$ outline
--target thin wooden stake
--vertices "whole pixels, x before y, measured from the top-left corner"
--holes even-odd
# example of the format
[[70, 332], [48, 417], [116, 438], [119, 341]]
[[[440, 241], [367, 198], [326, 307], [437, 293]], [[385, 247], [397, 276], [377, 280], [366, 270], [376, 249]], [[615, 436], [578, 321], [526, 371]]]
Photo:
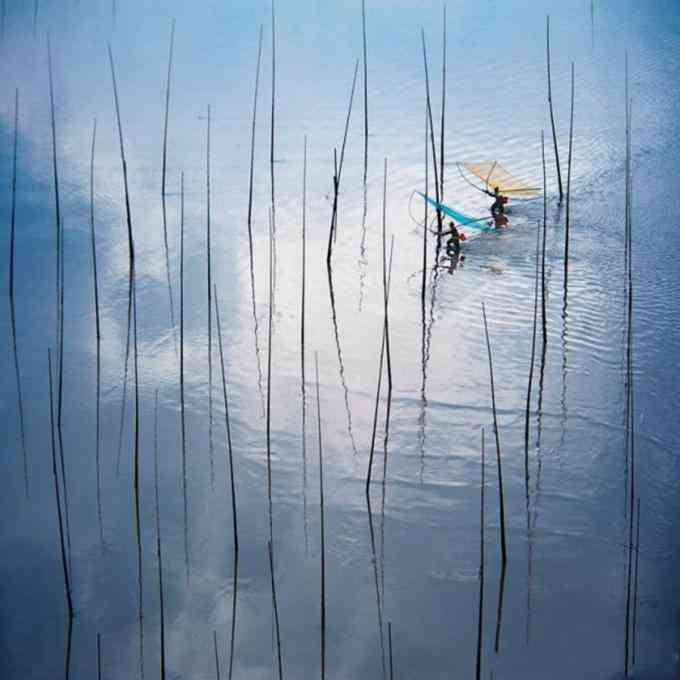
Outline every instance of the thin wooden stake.
[[302, 409], [302, 455], [303, 477], [302, 481], [303, 487], [303, 517], [305, 540], [305, 547], [307, 551], [308, 543], [307, 504], [307, 462], [306, 439], [306, 386], [305, 363], [305, 328], [306, 306], [306, 196], [307, 174], [307, 137], [305, 134], [304, 141], [303, 169], [302, 214], [302, 251], [301, 314], [300, 349], [301, 357], [301, 387]]
[[267, 479], [268, 509], [270, 536], [270, 541], [273, 541], [273, 523], [272, 490], [271, 445], [271, 377], [272, 355], [272, 335], [274, 292], [273, 229], [270, 209], [269, 214], [269, 288], [268, 333], [267, 378], [266, 413], [266, 441], [267, 463]]
[[481, 676], [483, 625], [484, 576], [485, 560], [484, 540], [485, 526], [485, 507], [484, 503], [485, 489], [485, 434], [482, 427], [481, 440], [481, 481], [480, 504], [480, 554], [479, 577], [478, 631], [477, 640], [476, 675], [476, 680], [480, 680]]
[[496, 442], [497, 464], [499, 483], [499, 497], [501, 533], [501, 544], [502, 562], [504, 566], [507, 561], [506, 536], [504, 500], [500, 442], [495, 397], [495, 392], [493, 372], [492, 355], [484, 303], [482, 303], [482, 309], [486, 341], [488, 353], [493, 416], [495, 440]]
[[[433, 124], [429, 82], [428, 63], [426, 49], [424, 29], [421, 28], [421, 37], [424, 65], [426, 85], [426, 98], [430, 129], [430, 133], [434, 174], [435, 194], [437, 203], [440, 203], [440, 188], [438, 174]], [[442, 215], [441, 210], [437, 209], [438, 231], [441, 232], [443, 227], [442, 220]]]
[[55, 429], [55, 420], [53, 392], [52, 369], [51, 350], [48, 349], [48, 362], [49, 384], [51, 436], [52, 466], [58, 519], [61, 553], [61, 557], [65, 587], [69, 620], [72, 620], [74, 614], [69, 574], [64, 536], [64, 523], [62, 517], [56, 458]]
[[183, 507], [184, 527], [185, 567], [187, 583], [189, 579], [189, 553], [188, 530], [187, 468], [187, 447], [185, 401], [184, 366], [184, 172], [182, 171], [180, 177], [180, 398], [181, 420], [182, 468]]
[[217, 325], [222, 382], [225, 414], [226, 440], [229, 466], [229, 476], [231, 493], [232, 509], [234, 548], [236, 554], [239, 549], [236, 504], [236, 498], [233, 457], [229, 411], [226, 375], [221, 328], [221, 324], [217, 289], [216, 285], [214, 290], [215, 302], [215, 310]]
[[23, 465], [25, 498], [29, 500], [29, 484], [28, 459], [26, 445], [22, 385], [21, 381], [16, 333], [15, 284], [14, 280], [15, 260], [15, 230], [16, 208], [17, 164], [18, 134], [19, 96], [17, 87], [15, 95], [14, 130], [11, 201], [10, 234], [9, 281], [9, 296], [11, 320], [11, 330], [18, 403], [19, 423]]
[[165, 620], [164, 613], [164, 596], [163, 573], [161, 528], [160, 521], [159, 496], [159, 475], [158, 464], [159, 458], [158, 435], [158, 389], [155, 393], [154, 416], [154, 479], [155, 501], [156, 539], [156, 546], [158, 573], [159, 591], [160, 625], [160, 660], [161, 680], [165, 680], [166, 674]]
[[98, 631], [97, 636], [97, 676], [98, 680], [102, 680], [102, 665], [101, 642], [101, 635]]
[[219, 658], [217, 642], [217, 637], [216, 632], [217, 631], [213, 630], [214, 654], [216, 669], [216, 676], [217, 680], [221, 680]]
[[446, 90], [447, 40], [447, 31], [446, 4], [444, 4], [443, 11], [443, 21], [442, 25], [443, 31], [443, 51], [442, 74], [442, 99], [441, 120], [440, 143], [440, 170], [439, 174], [440, 188], [440, 201], [444, 202], [444, 167], [445, 143], [445, 112]]
[[162, 171], [161, 190], [162, 216], [166, 273], [170, 310], [170, 318], [175, 346], [175, 352], [177, 352], [177, 342], [174, 309], [174, 303], [170, 270], [168, 235], [167, 222], [166, 189], [167, 161], [167, 145], [171, 81], [174, 46], [175, 20], [174, 17], [171, 24], [171, 30], [168, 63], [166, 87], [165, 104], [165, 111], [163, 131]]
[[640, 543], [640, 499], [638, 496], [637, 503], [636, 538], [635, 549], [635, 575], [633, 601], [632, 637], [632, 665], [634, 668], [636, 664], [637, 630], [638, 592], [639, 578], [639, 565]]
[[272, 598], [275, 622], [276, 641], [277, 647], [278, 673], [278, 680], [283, 680], [281, 643], [279, 623], [278, 607], [277, 602], [275, 580], [272, 542], [268, 541], [268, 549], [270, 569], [271, 578]]
[[330, 267], [332, 252], [332, 245], [333, 241], [336, 236], [338, 204], [339, 192], [341, 176], [344, 163], [344, 158], [354, 97], [359, 63], [358, 58], [355, 65], [349, 102], [344, 131], [339, 164], [336, 161], [336, 165], [334, 177], [334, 193], [332, 213], [327, 252], [327, 266]]
[[543, 347], [547, 347], [547, 312], [546, 308], [547, 302], [547, 296], [545, 272], [546, 254], [547, 216], [547, 198], [546, 175], [545, 150], [544, 134], [541, 130], [541, 144], [543, 171], [543, 188], [544, 202], [543, 209], [543, 238], [541, 264], [541, 298], [542, 320], [542, 327]]
[[569, 249], [570, 223], [570, 198], [571, 178], [573, 139], [574, 107], [574, 64], [572, 61], [571, 68], [571, 97], [570, 120], [569, 145], [567, 179], [566, 207], [565, 224], [565, 242], [564, 265], [564, 297], [566, 303], [568, 279]]
[[366, 23], [366, 11], [365, 0], [362, 0], [362, 31], [363, 53], [363, 74], [364, 96], [364, 171], [363, 182], [365, 186], [367, 182], [368, 143], [368, 96], [367, 73], [367, 46]]
[[211, 473], [211, 483], [214, 491], [214, 468], [213, 435], [212, 382], [212, 273], [211, 242], [211, 206], [210, 175], [210, 144], [211, 122], [211, 109], [208, 104], [207, 111], [207, 138], [206, 161], [206, 182], [207, 202], [206, 206], [207, 218], [206, 231], [207, 229], [207, 268], [208, 332], [208, 361], [209, 379], [208, 383], [209, 419], [209, 446]]
[[320, 513], [321, 558], [321, 673], [321, 679], [325, 680], [326, 658], [326, 588], [325, 584], [326, 580], [325, 565], [325, 536], [324, 503], [323, 464], [321, 418], [319, 388], [318, 352], [315, 352], [316, 388], [319, 464]]
[[563, 188], [560, 167], [557, 139], [552, 100], [551, 79], [550, 43], [550, 16], [547, 14], [546, 33], [547, 61], [548, 91], [548, 99], [551, 122], [554, 148], [555, 154], [558, 182], [560, 201], [563, 199]]
[[392, 625], [390, 621], [388, 621], [388, 642], [389, 658], [389, 662], [390, 680], [393, 680], [394, 675], [393, 670], [393, 665], [392, 642]]
[[537, 322], [538, 296], [539, 260], [540, 235], [541, 233], [540, 222], [537, 228], [536, 249], [536, 262], [534, 288], [534, 307], [532, 333], [532, 342], [530, 366], [527, 393], [525, 415], [525, 431], [524, 435], [525, 453], [525, 490], [528, 499], [529, 489], [529, 434], [530, 412], [534, 365], [535, 361], [536, 338]]
[[103, 530], [103, 512], [101, 494], [101, 386], [101, 333], [97, 265], [94, 208], [94, 164], [97, 122], [95, 117], [93, 125], [90, 170], [90, 211], [91, 245], [93, 272], [93, 280], [96, 328], [96, 364], [97, 368], [96, 401], [96, 442], [97, 496], [100, 542], [103, 546], [104, 539]]

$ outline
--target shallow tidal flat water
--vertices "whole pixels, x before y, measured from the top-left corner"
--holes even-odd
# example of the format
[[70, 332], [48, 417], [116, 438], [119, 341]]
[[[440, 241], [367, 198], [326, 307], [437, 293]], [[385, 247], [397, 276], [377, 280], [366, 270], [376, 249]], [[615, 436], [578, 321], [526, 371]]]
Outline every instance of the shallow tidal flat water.
[[[680, 298], [676, 259], [680, 100], [674, 86], [680, 64], [680, 9], [676, 2], [453, 2], [432, 2], [365, 0], [365, 57], [361, 2], [263, 3], [104, 0], [56, 3], [3, 0], [0, 31], [1, 411], [3, 449], [0, 458], [0, 677], [5, 678], [308, 678], [326, 674], [337, 679], [476, 677], [506, 678], [671, 678], [680, 676], [678, 399]], [[456, 268], [437, 245], [435, 214], [414, 191], [435, 193], [434, 149], [446, 204], [469, 216], [486, 216], [491, 200], [466, 182], [455, 162], [497, 160], [531, 186], [542, 187], [541, 130], [546, 133], [546, 224], [543, 199], [513, 203], [507, 228], [468, 239]], [[560, 200], [547, 92], [546, 17], [549, 13], [553, 105], [562, 177], [566, 189], [572, 61], [575, 75], [568, 280], [565, 275], [566, 200]], [[421, 29], [426, 39], [433, 133], [429, 138]], [[501, 457], [507, 562], [502, 562], [498, 451]], [[380, 360], [388, 277], [389, 360]], [[486, 314], [493, 364], [496, 436], [482, 304]], [[536, 299], [537, 321], [528, 429], [525, 425]], [[444, 135], [441, 142], [444, 27], [446, 32]], [[121, 129], [116, 114], [111, 66], [115, 69]], [[129, 212], [126, 199], [120, 140], [124, 146]], [[68, 614], [65, 573], [70, 587], [74, 618]], [[631, 123], [627, 127], [626, 52]], [[373, 449], [369, 498], [365, 481]]]

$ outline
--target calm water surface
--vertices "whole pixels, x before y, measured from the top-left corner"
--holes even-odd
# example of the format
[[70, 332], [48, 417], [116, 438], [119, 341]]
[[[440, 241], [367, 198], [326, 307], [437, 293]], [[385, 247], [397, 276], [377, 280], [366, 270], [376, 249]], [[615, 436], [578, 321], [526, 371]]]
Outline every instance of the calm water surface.
[[[271, 367], [271, 459], [273, 544], [283, 675], [300, 679], [320, 674], [320, 502], [313, 352], [318, 352], [325, 494], [327, 669], [329, 677], [375, 678], [388, 673], [388, 621], [396, 678], [473, 677], [477, 642], [480, 543], [481, 431], [486, 429], [487, 461], [482, 676], [502, 678], [614, 678], [623, 676], [628, 546], [625, 439], [624, 54], [629, 53], [633, 107], [634, 353], [637, 493], [641, 506], [635, 675], [667, 679], [680, 675], [678, 398], [680, 313], [675, 210], [680, 104], [674, 85], [680, 65], [680, 12], [676, 2], [448, 2], [445, 200], [467, 214], [483, 215], [490, 201], [463, 182], [453, 161], [498, 159], [531, 184], [541, 184], [540, 130], [547, 130], [544, 17], [551, 13], [554, 99], [563, 165], [567, 154], [570, 62], [576, 69], [571, 262], [566, 306], [563, 295], [564, 206], [559, 206], [552, 145], [548, 144], [547, 346], [538, 338], [531, 415], [528, 507], [524, 480], [524, 413], [531, 355], [536, 236], [542, 202], [515, 206], [508, 230], [469, 241], [456, 271], [436, 261], [436, 240], [429, 236], [425, 304], [421, 306], [423, 205], [411, 195], [425, 184], [425, 113], [420, 28], [427, 34], [436, 135], [441, 117], [442, 4], [367, 0], [369, 168], [364, 188], [364, 85], [361, 60], [340, 188], [338, 228], [330, 291], [325, 256], [332, 205], [333, 148], [341, 145], [355, 61], [362, 56], [361, 2], [278, 3], [276, 10], [275, 227]], [[2, 437], [0, 666], [2, 678], [92, 678], [97, 673], [97, 633], [101, 636], [102, 678], [159, 677], [161, 651], [153, 457], [157, 448], [163, 567], [167, 678], [216, 678], [214, 639], [222, 678], [228, 675], [233, 628], [233, 677], [276, 678], [278, 666], [267, 543], [270, 537], [265, 422], [269, 318], [269, 241], [272, 6], [261, 2], [88, 2], [38, 3], [6, 1], [0, 45], [0, 193], [2, 268]], [[64, 232], [63, 454], [69, 505], [70, 561], [75, 617], [69, 637], [52, 471], [47, 350], [57, 357], [56, 239], [46, 33], [52, 42], [57, 156]], [[125, 386], [129, 279], [123, 186], [107, 42], [116, 60], [136, 254], [143, 636], [140, 640], [134, 481], [134, 376], [132, 351]], [[212, 408], [210, 404], [207, 263], [207, 106], [211, 107], [211, 274], [219, 295], [228, 385], [240, 550], [235, 574], [229, 475], [215, 316], [212, 322]], [[380, 404], [370, 508], [364, 490], [373, 421], [382, 331], [382, 187], [387, 157], [387, 238], [395, 236], [389, 311], [393, 396], [387, 440], [385, 380]], [[501, 572], [497, 474], [481, 302], [485, 303], [493, 349], [509, 550], [499, 619]], [[15, 86], [19, 88], [15, 303], [17, 352], [25, 437], [25, 470], [8, 288]], [[90, 236], [90, 148], [95, 117], [94, 207], [101, 325], [100, 523], [97, 494], [97, 353]], [[186, 488], [182, 476], [179, 370], [180, 172], [185, 176], [184, 355], [186, 410]], [[308, 139], [305, 447], [300, 349], [304, 137]], [[255, 146], [252, 296], [247, 224], [251, 121], [260, 24], [263, 46]], [[167, 154], [167, 255], [164, 240], [161, 181], [165, 83], [172, 17], [176, 22]], [[158, 445], [154, 439], [154, 401], [158, 390]]]

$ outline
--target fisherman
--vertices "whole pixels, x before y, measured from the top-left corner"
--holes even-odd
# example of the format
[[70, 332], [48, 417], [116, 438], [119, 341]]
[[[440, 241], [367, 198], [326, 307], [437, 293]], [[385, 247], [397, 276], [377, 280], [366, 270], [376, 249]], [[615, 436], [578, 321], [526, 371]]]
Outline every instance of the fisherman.
[[457, 255], [461, 252], [461, 245], [460, 243], [465, 237], [459, 233], [453, 221], [449, 221], [449, 230], [441, 234], [450, 236], [446, 243], [446, 251], [448, 256]]
[[486, 191], [484, 192], [488, 195], [494, 198], [494, 202], [490, 209], [492, 216], [496, 217], [504, 214], [505, 210], [505, 205], [507, 202], [507, 198], [499, 193], [499, 186], [496, 186], [493, 193]]

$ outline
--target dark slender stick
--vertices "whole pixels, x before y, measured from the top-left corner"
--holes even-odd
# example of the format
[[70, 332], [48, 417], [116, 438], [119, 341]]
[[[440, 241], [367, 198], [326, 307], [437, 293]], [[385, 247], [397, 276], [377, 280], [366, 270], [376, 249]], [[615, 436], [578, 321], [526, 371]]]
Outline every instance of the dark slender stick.
[[301, 354], [301, 387], [302, 409], [302, 434], [303, 496], [303, 516], [306, 551], [308, 546], [307, 503], [307, 466], [306, 443], [306, 387], [305, 364], [305, 328], [306, 306], [306, 196], [307, 174], [307, 138], [305, 135], [304, 140], [303, 171], [302, 212], [302, 259], [301, 324], [300, 340]]
[[122, 127], [113, 56], [110, 44], [108, 44], [108, 52], [111, 71], [118, 128], [122, 168], [123, 172], [127, 227], [128, 231], [130, 278], [129, 286], [132, 293], [133, 341], [133, 357], [135, 400], [134, 439], [134, 475], [135, 521], [137, 544], [138, 592], [138, 612], [140, 635], [140, 670], [143, 678], [144, 672], [143, 633], [143, 592], [142, 569], [141, 526], [139, 491], [139, 446], [140, 424], [139, 401], [139, 376], [137, 334], [136, 294], [134, 244], [127, 173], [127, 166], [125, 158]]
[[9, 296], [11, 302], [14, 298], [15, 240], [16, 197], [17, 175], [18, 139], [19, 94], [18, 88], [15, 88], [15, 97], [14, 126], [13, 154], [12, 173], [11, 196], [10, 237], [9, 279]]
[[[276, 84], [276, 42], [275, 19], [275, 2], [272, 0], [271, 16], [272, 24], [272, 70], [271, 93], [270, 141], [270, 173], [271, 195], [271, 206], [270, 204], [271, 215], [270, 220], [274, 240], [276, 233], [275, 193], [275, 174], [274, 170], [275, 154], [275, 106]], [[273, 270], [275, 275], [276, 269], [276, 262], [274, 262]], [[275, 249], [273, 252], [275, 258]]]
[[162, 170], [161, 193], [163, 228], [166, 272], [170, 309], [170, 319], [173, 330], [173, 336], [175, 344], [175, 353], [177, 350], [177, 342], [174, 311], [174, 304], [170, 268], [167, 223], [166, 188], [167, 164], [167, 145], [171, 81], [174, 45], [175, 21], [173, 17], [171, 25], [170, 43], [167, 74], [165, 104], [165, 110], [163, 134]]
[[161, 680], [165, 680], [166, 674], [165, 622], [164, 611], [164, 592], [163, 577], [162, 554], [162, 546], [159, 503], [159, 479], [158, 464], [159, 458], [158, 435], [158, 389], [155, 393], [154, 416], [154, 479], [155, 501], [156, 539], [156, 545], [158, 572], [159, 592], [160, 624], [160, 660]]
[[50, 113], [51, 122], [52, 142], [53, 178], [54, 183], [55, 205], [55, 231], [56, 253], [56, 298], [55, 305], [57, 321], [57, 345], [59, 342], [59, 297], [61, 269], [60, 264], [61, 260], [60, 253], [61, 242], [60, 233], [61, 218], [59, 186], [59, 179], [56, 146], [56, 127], [55, 118], [54, 95], [53, 76], [51, 50], [51, 40], [48, 32], [47, 41], [48, 69], [49, 77]]
[[388, 640], [389, 660], [390, 680], [393, 680], [394, 675], [393, 670], [393, 665], [392, 642], [392, 625], [390, 621], [388, 621]]
[[386, 223], [387, 189], [387, 158], [384, 158], [384, 165], [383, 199], [382, 220], [382, 258], [383, 270], [382, 274], [383, 282], [384, 318], [385, 336], [385, 341], [387, 364], [388, 392], [391, 395], [392, 387], [391, 357], [389, 335], [388, 306], [387, 264], [386, 241]]
[[[367, 498], [370, 506], [370, 485], [372, 477], [372, 470], [375, 447], [375, 441], [377, 429], [378, 410], [379, 406], [384, 361], [386, 345], [386, 314], [383, 320], [383, 325], [380, 357], [379, 361], [378, 382], [376, 393], [374, 412], [369, 460], [365, 489]], [[390, 266], [387, 281], [387, 301], [389, 301], [389, 293], [391, 277], [392, 251], [391, 249], [390, 262]], [[392, 249], [393, 245], [394, 236], [392, 236]]]
[[497, 607], [497, 614], [495, 635], [494, 650], [497, 655], [500, 650], [500, 641], [504, 600], [505, 580], [507, 563], [502, 562], [500, 578], [498, 602]]
[[443, 33], [443, 51], [442, 74], [442, 99], [441, 120], [440, 143], [440, 169], [439, 173], [440, 189], [440, 200], [444, 202], [444, 159], [445, 153], [444, 149], [445, 145], [445, 112], [446, 90], [447, 42], [447, 31], [446, 4], [444, 4], [443, 11], [443, 21], [442, 25]]
[[545, 274], [546, 246], [547, 220], [547, 197], [546, 174], [544, 134], [542, 130], [541, 135], [541, 143], [543, 174], [543, 193], [544, 197], [543, 206], [543, 238], [541, 264], [541, 298], [543, 343], [544, 349], [547, 345], [547, 314], [546, 310], [547, 296]]
[[363, 182], [365, 186], [367, 182], [368, 143], [368, 96], [367, 73], [367, 47], [366, 24], [366, 13], [365, 0], [362, 0], [362, 32], [363, 54], [363, 75], [364, 97], [364, 171]]
[[476, 671], [476, 680], [480, 680], [481, 676], [483, 625], [484, 578], [485, 558], [484, 542], [485, 524], [485, 507], [484, 503], [485, 489], [485, 449], [484, 430], [482, 427], [481, 442], [481, 481], [480, 504], [480, 554], [479, 577], [479, 594], [477, 644]]
[[270, 209], [269, 216], [269, 290], [268, 333], [267, 378], [266, 411], [266, 437], [267, 471], [268, 511], [269, 518], [270, 540], [273, 541], [273, 523], [272, 490], [271, 447], [271, 376], [272, 354], [272, 329], [274, 297], [274, 284], [273, 280], [274, 274], [273, 247], [273, 229]]
[[104, 543], [103, 526], [103, 513], [101, 495], [101, 431], [100, 427], [101, 413], [101, 331], [99, 305], [98, 276], [97, 271], [96, 242], [94, 210], [94, 164], [97, 122], [95, 117], [93, 125], [90, 171], [90, 212], [91, 244], [93, 271], [94, 302], [95, 306], [97, 369], [96, 402], [96, 457], [97, 479], [97, 495], [100, 543]]
[[183, 505], [184, 519], [184, 538], [186, 579], [189, 580], [189, 553], [188, 530], [188, 508], [187, 485], [187, 446], [185, 400], [184, 369], [184, 172], [182, 171], [180, 177], [180, 398], [181, 420], [182, 468]]
[[344, 163], [344, 158], [354, 97], [358, 70], [359, 60], [357, 59], [354, 70], [349, 103], [346, 117], [340, 156], [339, 165], [336, 160], [335, 172], [333, 181], [334, 185], [334, 192], [332, 213], [327, 252], [327, 266], [330, 267], [332, 252], [332, 243], [336, 235], [337, 223], [338, 202], [341, 176]]
[[73, 621], [73, 617], [69, 617], [67, 627], [67, 639], [66, 643], [65, 664], [65, 669], [64, 674], [65, 680], [69, 680], [70, 676], [71, 659], [72, 643]]
[[505, 517], [503, 486], [501, 458], [501, 451], [496, 408], [492, 358], [492, 353], [488, 331], [488, 327], [484, 303], [482, 303], [482, 309], [486, 341], [488, 353], [491, 391], [495, 441], [496, 441], [497, 464], [499, 483], [499, 504], [500, 508], [501, 540], [502, 562], [504, 566], [507, 560], [506, 540]]
[[230, 641], [230, 654], [229, 661], [228, 680], [232, 680], [233, 665], [234, 659], [236, 622], [237, 595], [239, 560], [239, 554], [236, 549], [234, 552], [233, 577], [232, 606], [232, 617]]
[[[427, 246], [428, 224], [428, 201], [424, 201], [423, 239], [423, 261], [422, 270], [421, 293], [421, 304], [423, 319], [423, 329], [424, 324], [426, 297], [427, 271]], [[428, 195], [429, 175], [429, 152], [428, 148], [429, 140], [429, 119], [427, 114], [428, 110], [426, 101], [425, 132], [425, 195]]]
[[254, 175], [255, 138], [256, 128], [257, 102], [258, 97], [263, 36], [263, 26], [260, 25], [256, 74], [254, 94], [250, 154], [249, 191], [247, 222], [249, 253], [251, 298], [254, 328], [254, 335], [258, 377], [258, 385], [264, 414], [264, 396], [262, 384], [263, 380], [259, 344], [259, 326], [256, 306], [254, 268], [254, 254], [252, 230], [252, 218]]
[[69, 620], [73, 619], [73, 606], [69, 574], [64, 536], [64, 523], [62, 518], [60, 492], [57, 471], [55, 436], [55, 420], [53, 391], [51, 351], [48, 348], [48, 362], [49, 384], [51, 436], [52, 464], [58, 520], [62, 564], [67, 602]]
[[548, 99], [551, 122], [554, 148], [558, 181], [560, 201], [563, 199], [563, 188], [560, 167], [558, 147], [552, 100], [551, 79], [550, 43], [550, 16], [547, 14], [546, 33], [547, 61], [548, 93]]
[[637, 630], [638, 592], [639, 578], [639, 565], [640, 543], [640, 499], [638, 496], [637, 503], [636, 538], [635, 549], [635, 578], [634, 583], [633, 606], [632, 631], [632, 665], [634, 668], [636, 664]]
[[325, 583], [326, 579], [325, 568], [325, 536], [324, 503], [323, 464], [321, 418], [319, 388], [318, 352], [315, 352], [316, 388], [318, 439], [319, 463], [320, 514], [321, 559], [321, 669], [321, 678], [325, 680], [326, 656], [326, 588]]
[[281, 643], [279, 623], [278, 607], [277, 602], [275, 580], [272, 542], [268, 541], [268, 548], [271, 579], [272, 598], [275, 622], [278, 668], [278, 679], [283, 680]]
[[22, 386], [20, 374], [16, 333], [15, 286], [14, 278], [15, 262], [15, 229], [16, 207], [17, 165], [19, 96], [18, 89], [15, 89], [14, 133], [13, 152], [12, 186], [11, 191], [10, 244], [9, 281], [9, 297], [11, 317], [12, 341], [17, 392], [19, 421], [23, 464], [25, 494], [27, 501], [29, 498], [29, 484], [28, 461], [25, 439], [25, 430]]
[[529, 489], [529, 434], [530, 412], [534, 365], [535, 361], [536, 338], [537, 322], [538, 296], [539, 257], [540, 237], [540, 222], [537, 228], [536, 251], [536, 262], [534, 288], [534, 307], [532, 333], [532, 344], [526, 404], [525, 415], [525, 431], [524, 435], [525, 453], [525, 491], [528, 499]]
[[209, 444], [211, 475], [211, 483], [214, 491], [214, 463], [213, 440], [212, 386], [212, 275], [211, 242], [211, 212], [210, 171], [210, 144], [211, 122], [211, 110], [208, 104], [207, 113], [207, 137], [206, 160], [206, 188], [207, 202], [206, 206], [207, 218], [207, 277], [208, 299], [208, 361], [209, 379], [208, 383], [209, 419]]
[[570, 199], [571, 177], [572, 158], [573, 142], [574, 103], [574, 64], [572, 61], [571, 68], [571, 97], [570, 120], [569, 145], [568, 158], [567, 183], [565, 226], [565, 242], [564, 265], [564, 296], [566, 302], [568, 278], [569, 248], [570, 224]]
[[127, 391], [129, 363], [131, 336], [132, 322], [132, 297], [130, 289], [128, 297], [127, 324], [126, 331], [126, 346], [124, 364], [124, 372], [120, 414], [118, 440], [118, 447], [116, 463], [116, 477], [120, 472], [120, 464], [122, 452], [122, 442], [124, 430], [126, 405], [127, 401]]
[[[426, 96], [428, 116], [429, 120], [433, 167], [434, 171], [435, 197], [438, 204], [440, 201], [440, 189], [438, 173], [434, 134], [434, 128], [433, 124], [429, 82], [428, 62], [427, 58], [424, 29], [421, 28], [421, 37], [424, 65], [426, 85]], [[442, 215], [441, 210], [437, 209], [438, 231], [442, 232]]]
[[366, 500], [369, 523], [369, 528], [371, 551], [371, 563], [373, 567], [376, 596], [376, 600], [378, 619], [378, 630], [380, 641], [380, 656], [382, 671], [382, 678], [386, 679], [386, 668], [384, 630], [382, 606], [381, 591], [379, 584], [378, 567], [378, 562], [375, 541], [375, 533], [373, 524], [370, 494], [366, 493]]
[[101, 635], [98, 631], [97, 636], [97, 676], [98, 680], [102, 680], [102, 665], [101, 642]]
[[58, 236], [59, 254], [60, 287], [58, 293], [58, 338], [59, 348], [57, 372], [57, 431], [64, 496], [64, 503], [67, 545], [70, 568], [71, 564], [71, 544], [69, 500], [64, 451], [62, 419], [63, 389], [63, 359], [64, 337], [64, 229], [62, 218]]
[[216, 285], [214, 289], [215, 303], [215, 310], [217, 326], [222, 382], [225, 413], [226, 439], [229, 467], [229, 474], [231, 494], [233, 527], [234, 550], [237, 553], [239, 549], [236, 504], [236, 498], [234, 472], [233, 456], [230, 423], [226, 375], [221, 328], [221, 324], [217, 289]]
[[219, 658], [217, 642], [217, 637], [216, 632], [217, 631], [213, 630], [214, 654], [216, 669], [216, 676], [217, 680], [221, 680]]

